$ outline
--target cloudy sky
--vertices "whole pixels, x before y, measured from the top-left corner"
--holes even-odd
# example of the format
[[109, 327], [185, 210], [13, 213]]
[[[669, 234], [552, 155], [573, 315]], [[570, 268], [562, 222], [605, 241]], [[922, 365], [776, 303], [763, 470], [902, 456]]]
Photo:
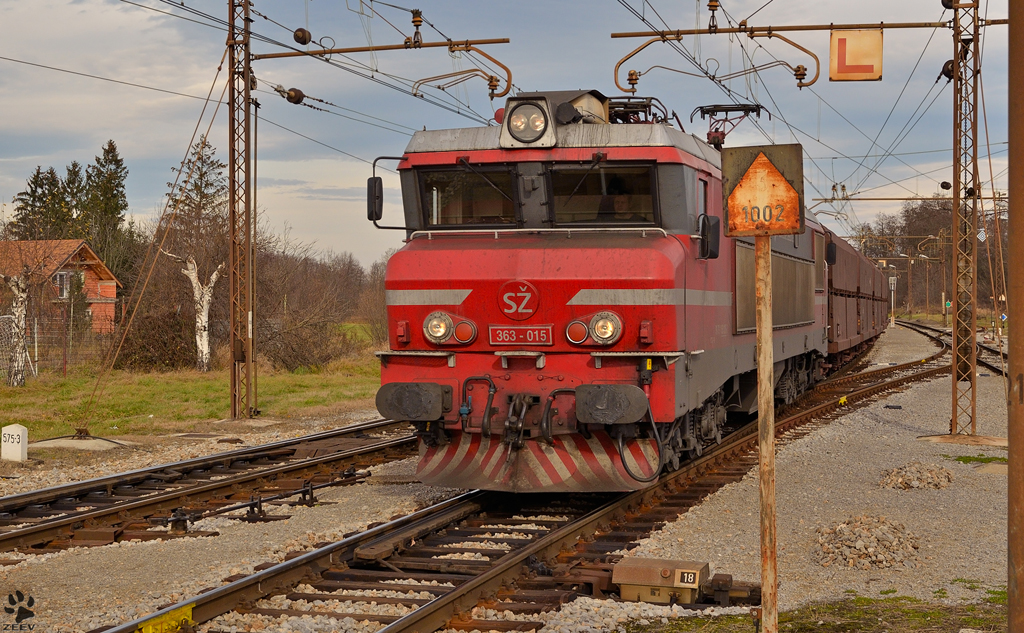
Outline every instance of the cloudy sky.
[[[7, 219], [13, 212], [11, 201], [36, 166], [63, 168], [74, 160], [89, 163], [108, 139], [115, 140], [129, 169], [128, 194], [133, 215], [143, 221], [158, 214], [174, 168], [185, 154], [224, 51], [226, 2], [211, 0], [0, 0], [0, 205]], [[366, 265], [400, 241], [396, 232], [377, 231], [365, 221], [365, 183], [373, 157], [402, 154], [412, 130], [484, 125], [502, 103], [488, 100], [485, 82], [477, 77], [444, 92], [427, 87], [423, 99], [408, 93], [414, 81], [477, 66], [479, 60], [450, 56], [444, 48], [334, 57], [329, 64], [309, 58], [255, 61], [262, 117], [259, 133], [259, 203], [268, 224], [320, 249], [352, 252]], [[822, 76], [813, 87], [798, 90], [791, 72], [779, 66], [717, 85], [710, 80], [670, 71], [697, 72], [691, 62], [667, 44], [655, 44], [622, 66], [645, 72], [638, 94], [655, 96], [678, 114], [688, 131], [704, 137], [708, 124], [688, 117], [700, 105], [730, 102], [727, 87], [738, 101], [763, 103], [773, 117], [741, 124], [728, 143], [802, 142], [806, 150], [807, 199], [830, 196], [833, 184], [865, 197], [898, 197], [936, 193], [939, 181], [952, 179], [952, 86], [935, 79], [953, 51], [949, 29], [885, 30], [883, 82], [829, 83], [827, 66], [829, 39], [827, 31], [796, 33], [790, 37], [822, 59]], [[305, 26], [328, 47], [397, 44], [413, 31], [407, 9], [418, 8], [435, 28], [423, 25], [423, 41], [510, 38], [510, 43], [484, 48], [512, 70], [515, 90], [595, 89], [618, 96], [611, 74], [616, 63], [643, 40], [610, 39], [610, 33], [662, 28], [706, 27], [708, 14], [704, 0], [522, 0], [513, 3], [484, 0], [397, 0], [388, 4], [363, 0], [255, 0], [255, 33], [293, 46], [290, 30]], [[930, 22], [951, 19], [938, 0], [858, 0], [723, 0], [719, 26], [747, 18], [752, 26], [857, 22]], [[744, 58], [759, 67], [778, 59], [815, 69], [811, 57], [777, 40], [739, 38], [720, 35], [684, 39], [684, 50], [717, 77], [744, 69]], [[984, 93], [996, 189], [1006, 189], [1006, 26], [994, 26], [984, 39]], [[844, 211], [852, 222], [870, 221], [878, 212], [898, 210], [900, 202], [865, 202], [816, 208]], [[297, 88], [328, 103], [308, 102], [328, 112], [292, 105], [272, 91], [274, 85]], [[226, 161], [227, 112], [219, 109], [209, 138]], [[385, 218], [397, 219], [399, 196], [394, 177], [389, 177]], [[1006, 18], [1006, 0], [982, 5], [989, 18]], [[989, 175], [985, 136], [979, 140], [982, 178]], [[256, 40], [253, 53], [279, 52], [284, 48]], [[54, 70], [59, 69], [167, 91], [162, 92]], [[213, 94], [220, 95], [225, 75], [221, 71]], [[209, 108], [199, 127], [210, 125]]]

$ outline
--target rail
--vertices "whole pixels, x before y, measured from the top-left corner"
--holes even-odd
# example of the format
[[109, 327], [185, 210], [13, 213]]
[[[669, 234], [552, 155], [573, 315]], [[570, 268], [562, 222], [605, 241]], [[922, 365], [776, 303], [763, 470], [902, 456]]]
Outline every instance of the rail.
[[[745, 424], [699, 458], [662, 477], [656, 485], [643, 490], [610, 498], [591, 495], [561, 496], [563, 504], [593, 502], [574, 519], [539, 532], [534, 538], [523, 539], [492, 563], [469, 560], [439, 560], [429, 555], [443, 550], [433, 546], [437, 541], [464, 538], [451, 533], [470, 530], [466, 525], [504, 524], [507, 518], [472, 519], [481, 510], [500, 508], [505, 514], [515, 513], [514, 504], [551, 496], [471, 492], [273, 566], [131, 622], [107, 630], [111, 633], [132, 633], [150, 627], [172, 623], [201, 624], [244, 605], [244, 612], [267, 615], [326, 614], [316, 611], [286, 611], [253, 606], [267, 595], [284, 592], [300, 581], [326, 591], [354, 582], [338, 580], [360, 572], [359, 564], [385, 568], [362, 572], [372, 577], [415, 578], [417, 569], [430, 571], [436, 577], [448, 573], [455, 587], [415, 586], [436, 596], [429, 600], [396, 599], [399, 603], [415, 605], [416, 609], [400, 617], [361, 613], [326, 615], [374, 620], [386, 625], [381, 631], [388, 633], [433, 631], [452, 625], [452, 619], [471, 610], [486, 595], [530, 595], [529, 600], [546, 600], [549, 606], [576, 596], [564, 586], [580, 584], [572, 579], [589, 574], [610, 574], [606, 555], [584, 557], [533, 579], [523, 579], [524, 566], [545, 568], [544, 562], [569, 560], [579, 556], [593, 540], [630, 516], [651, 528], [672, 518], [657, 514], [658, 505], [680, 488], [700, 486], [702, 481], [729, 464], [756, 453], [757, 422]], [[807, 406], [777, 422], [776, 434], [786, 434], [829, 412], [916, 380], [926, 379], [951, 370], [948, 364], [935, 365], [941, 353], [926, 359], [851, 376], [843, 385], [860, 380], [861, 386], [852, 390], [840, 386], [822, 402]], [[331, 593], [291, 594], [293, 599], [359, 601], [358, 597]], [[534, 595], [545, 592], [501, 588], [515, 585], [544, 587], [549, 592], [560, 592], [564, 597], [549, 599]], [[459, 620], [459, 628], [487, 628], [487, 622]], [[734, 469], [729, 476], [741, 478], [746, 471], [746, 466]], [[888, 380], [878, 379], [886, 373], [904, 373]], [[637, 530], [634, 538], [643, 538], [644, 530]], [[518, 603], [524, 609], [539, 607]], [[316, 581], [322, 575], [333, 579]], [[664, 518], [651, 520], [651, 514]]]

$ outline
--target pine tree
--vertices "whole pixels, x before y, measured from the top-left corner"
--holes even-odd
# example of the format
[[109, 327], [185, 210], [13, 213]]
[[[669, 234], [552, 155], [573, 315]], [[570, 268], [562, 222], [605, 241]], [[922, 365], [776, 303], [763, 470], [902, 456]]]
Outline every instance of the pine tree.
[[101, 258], [110, 245], [119, 237], [118, 233], [128, 208], [125, 185], [128, 172], [113, 140], [109, 140], [102, 150], [102, 155], [95, 157], [95, 163], [86, 167], [85, 184], [87, 192], [85, 204], [78, 218], [79, 224], [86, 240], [91, 244]]
[[81, 219], [88, 203], [88, 190], [82, 165], [74, 160], [67, 168], [66, 176], [62, 182], [62, 188], [63, 196], [68, 205], [71, 216], [76, 225], [75, 233], [84, 233], [81, 229]]
[[74, 232], [71, 210], [65, 198], [61, 179], [52, 167], [44, 171], [39, 166], [28, 180], [26, 189], [15, 196], [15, 215], [10, 227], [12, 237], [19, 240], [63, 239]]
[[216, 150], [206, 141], [205, 137], [201, 137], [193, 147], [187, 162], [182, 168], [172, 170], [180, 175], [179, 184], [167, 183], [171, 190], [168, 194], [172, 210], [177, 204], [177, 211], [174, 225], [177, 230], [180, 250], [195, 252], [213, 235], [219, 240], [227, 229], [228, 184], [225, 172], [227, 165], [215, 157]]

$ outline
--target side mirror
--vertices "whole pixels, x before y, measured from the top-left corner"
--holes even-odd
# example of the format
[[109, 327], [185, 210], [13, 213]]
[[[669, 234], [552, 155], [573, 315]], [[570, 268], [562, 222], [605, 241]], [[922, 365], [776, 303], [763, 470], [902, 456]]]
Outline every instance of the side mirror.
[[700, 237], [699, 255], [698, 259], [716, 259], [719, 257], [720, 237], [720, 218], [702, 213], [698, 218], [698, 233]]
[[383, 187], [382, 178], [374, 176], [367, 179], [367, 217], [369, 221], [376, 222], [382, 219], [383, 205]]
[[831, 266], [836, 264], [837, 258], [837, 245], [833, 242], [829, 242], [826, 246], [825, 260], [827, 264]]

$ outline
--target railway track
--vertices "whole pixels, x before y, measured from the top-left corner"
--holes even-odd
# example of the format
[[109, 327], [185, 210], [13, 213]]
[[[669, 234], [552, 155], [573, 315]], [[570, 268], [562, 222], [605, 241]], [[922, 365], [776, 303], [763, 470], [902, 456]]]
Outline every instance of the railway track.
[[204, 517], [239, 510], [249, 510], [243, 520], [256, 521], [276, 520], [282, 517], [267, 516], [263, 505], [299, 496], [298, 503], [314, 503], [316, 489], [359, 482], [367, 475], [357, 469], [373, 463], [413, 454], [415, 439], [406, 424], [382, 419], [250, 448], [241, 449], [0, 498], [0, 551], [18, 550], [29, 553], [44, 553], [71, 547], [104, 545], [120, 540], [149, 540], [215, 534], [188, 531], [188, 523]]
[[[258, 566], [252, 575], [229, 577], [224, 584], [138, 620], [105, 630], [111, 633], [129, 633], [145, 629], [171, 631], [208, 622], [204, 630], [215, 632], [242, 625], [245, 618], [308, 617], [328, 630], [346, 627], [345, 620], [377, 622], [385, 633], [434, 631], [444, 627], [462, 630], [528, 630], [543, 627], [543, 614], [583, 594], [600, 597], [613, 590], [610, 573], [615, 563], [642, 538], [682, 514], [722, 486], [741, 479], [757, 462], [757, 420], [747, 423], [700, 456], [645, 490], [626, 494], [544, 496], [471, 492], [297, 555], [280, 563]], [[831, 380], [779, 415], [776, 429], [782, 444], [813, 431], [828, 414], [882, 392], [949, 371], [941, 350], [931, 358]], [[734, 593], [756, 603], [758, 590], [750, 585], [734, 587]]]
[[[1001, 376], [1006, 376], [1005, 365], [1008, 358], [1008, 353], [982, 343], [977, 343], [979, 353], [977, 359], [978, 364]], [[897, 320], [898, 324], [935, 338], [940, 338], [944, 342], [952, 338], [951, 332], [944, 329], [904, 320]]]

